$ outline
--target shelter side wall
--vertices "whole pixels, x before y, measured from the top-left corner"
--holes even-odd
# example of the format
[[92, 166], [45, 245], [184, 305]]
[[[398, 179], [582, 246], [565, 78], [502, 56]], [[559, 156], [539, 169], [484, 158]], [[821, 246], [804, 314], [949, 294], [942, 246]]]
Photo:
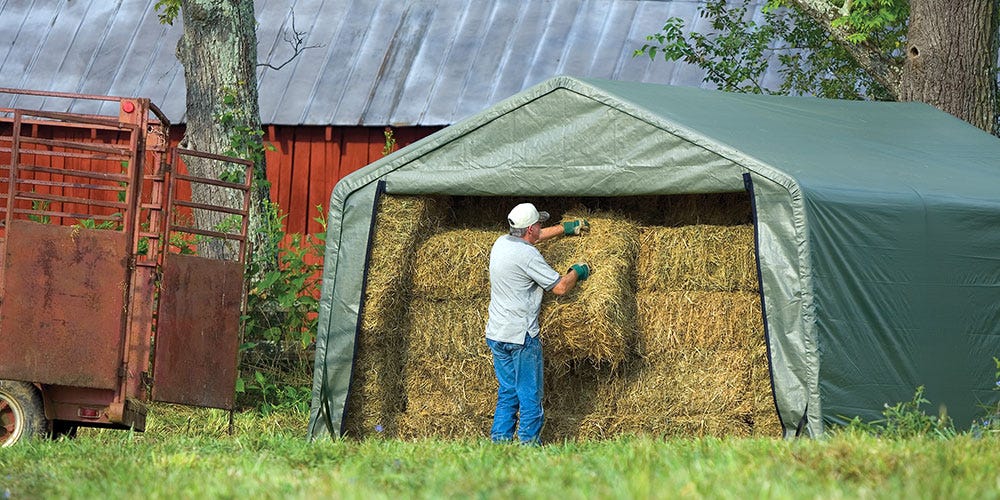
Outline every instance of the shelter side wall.
[[996, 408], [1000, 398], [996, 383], [996, 365], [994, 358], [1000, 351], [1000, 199], [976, 200], [968, 198], [927, 197], [926, 202], [935, 208], [928, 218], [929, 250], [929, 267], [934, 285], [929, 289], [930, 302], [935, 306], [931, 325], [928, 334], [935, 336], [925, 347], [920, 366], [928, 368], [926, 397], [933, 403], [944, 404], [958, 426], [965, 427], [983, 414], [983, 407]]
[[827, 189], [810, 193], [809, 211], [812, 215], [817, 307], [817, 334], [822, 347], [820, 386], [826, 422], [842, 424], [856, 415], [866, 420], [880, 419], [882, 405], [911, 400], [918, 385], [925, 387], [924, 397], [936, 406], [943, 405], [958, 427], [969, 427], [981, 405], [996, 401], [994, 356], [1000, 351], [1000, 227], [997, 202], [977, 202], [967, 199], [946, 199], [916, 192], [858, 192]]
[[377, 182], [368, 182], [355, 191], [340, 193], [335, 190], [331, 199], [324, 263], [324, 278], [320, 301], [312, 401], [308, 436], [313, 439], [328, 434], [339, 436], [350, 385], [366, 260], [378, 187]]
[[823, 429], [820, 417], [822, 404], [816, 387], [818, 374], [818, 356], [811, 320], [813, 316], [811, 287], [807, 278], [808, 248], [804, 243], [806, 228], [803, 211], [795, 205], [802, 202], [796, 188], [751, 173], [756, 212], [755, 217], [761, 287], [764, 304], [764, 316], [771, 358], [771, 373], [776, 404], [787, 436], [792, 438], [802, 422], [805, 431], [814, 436], [821, 434]]

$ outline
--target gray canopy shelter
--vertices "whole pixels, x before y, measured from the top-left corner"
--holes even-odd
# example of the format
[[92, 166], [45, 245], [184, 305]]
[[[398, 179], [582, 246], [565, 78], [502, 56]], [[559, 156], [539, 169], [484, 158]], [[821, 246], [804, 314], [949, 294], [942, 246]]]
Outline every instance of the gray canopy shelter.
[[820, 435], [826, 426], [854, 416], [878, 419], [884, 404], [911, 400], [918, 385], [926, 386], [925, 398], [945, 406], [960, 427], [969, 425], [982, 404], [996, 403], [993, 356], [1000, 356], [1000, 140], [925, 104], [864, 102], [736, 94], [681, 87], [555, 77], [347, 176], [335, 186], [330, 204], [309, 436], [340, 435], [352, 370], [366, 260], [377, 193], [405, 194], [610, 197], [751, 191], [766, 334], [776, 406], [786, 434]]

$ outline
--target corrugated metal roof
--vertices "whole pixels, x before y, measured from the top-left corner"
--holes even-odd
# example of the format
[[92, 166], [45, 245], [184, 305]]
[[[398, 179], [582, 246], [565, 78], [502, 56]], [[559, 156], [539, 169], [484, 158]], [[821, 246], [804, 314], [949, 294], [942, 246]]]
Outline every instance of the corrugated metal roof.
[[[698, 27], [706, 21], [696, 16], [702, 1], [614, 0], [256, 0], [259, 59], [280, 65], [292, 52], [285, 38], [292, 28], [306, 32], [306, 44], [313, 46], [279, 71], [262, 67], [258, 71], [261, 117], [264, 124], [355, 125], [448, 125], [552, 76], [564, 75], [694, 86], [701, 85], [702, 71], [693, 66], [632, 57], [633, 52], [670, 17], [679, 17]], [[183, 70], [174, 53], [182, 30], [179, 19], [174, 26], [161, 26], [153, 7], [156, 0], [0, 0], [0, 86], [69, 92], [149, 97], [175, 122], [183, 121], [185, 94]], [[93, 103], [49, 103], [49, 109], [97, 112]], [[36, 107], [38, 98], [18, 98], [18, 107]]]

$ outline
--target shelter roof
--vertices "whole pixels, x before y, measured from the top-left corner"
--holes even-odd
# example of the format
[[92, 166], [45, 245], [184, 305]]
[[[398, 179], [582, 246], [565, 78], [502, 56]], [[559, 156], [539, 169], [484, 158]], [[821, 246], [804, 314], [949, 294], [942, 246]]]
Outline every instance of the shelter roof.
[[779, 169], [797, 180], [802, 187], [816, 189], [823, 186], [856, 192], [938, 193], [959, 194], [981, 200], [994, 200], [1000, 182], [1000, 141], [963, 121], [923, 103], [848, 101], [805, 97], [738, 94], [695, 88], [590, 79], [566, 78], [565, 83], [571, 88], [584, 84], [593, 98], [607, 102], [667, 128], [679, 130], [681, 136], [701, 138], [707, 147], [724, 156], [733, 156]]

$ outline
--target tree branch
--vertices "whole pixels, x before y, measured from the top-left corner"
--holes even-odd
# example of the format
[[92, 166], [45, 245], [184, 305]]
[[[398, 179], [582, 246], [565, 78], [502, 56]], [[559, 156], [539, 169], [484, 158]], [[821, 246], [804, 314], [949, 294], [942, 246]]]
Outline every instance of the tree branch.
[[283, 40], [292, 47], [293, 53], [286, 61], [277, 66], [272, 65], [270, 62], [258, 63], [256, 67], [265, 67], [276, 70], [279, 70], [291, 62], [307, 49], [320, 48], [324, 45], [305, 45], [305, 40], [307, 32], [301, 32], [296, 29], [294, 11], [291, 11], [291, 28], [283, 33]]
[[867, 42], [860, 43], [851, 43], [848, 38], [851, 33], [846, 27], [833, 27], [833, 21], [842, 15], [842, 11], [826, 0], [788, 0], [800, 10], [825, 28], [830, 35], [832, 40], [849, 52], [859, 65], [866, 70], [879, 83], [885, 88], [894, 99], [899, 96], [902, 70], [901, 66], [885, 56], [878, 48]]

